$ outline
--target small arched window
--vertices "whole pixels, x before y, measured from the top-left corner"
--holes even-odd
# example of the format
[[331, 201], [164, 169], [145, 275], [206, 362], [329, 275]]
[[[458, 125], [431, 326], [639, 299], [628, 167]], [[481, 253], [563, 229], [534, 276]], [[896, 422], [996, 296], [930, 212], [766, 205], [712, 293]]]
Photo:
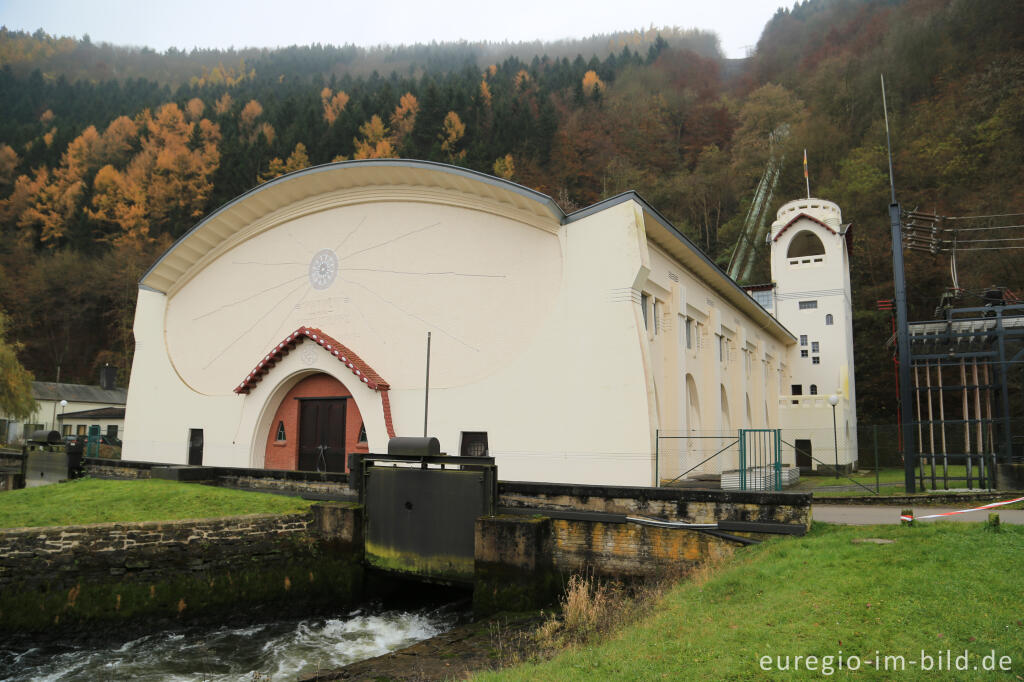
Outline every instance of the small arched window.
[[276, 438], [277, 441], [286, 441], [286, 436], [285, 428], [283, 422], [283, 421], [279, 421], [277, 429]]
[[810, 393], [810, 395], [816, 395], [818, 394], [818, 390], [816, 385], [815, 384], [811, 384], [809, 389]]
[[834, 324], [834, 319], [832, 314], [826, 314], [825, 319], [825, 325], [830, 326]]
[[359, 433], [357, 438], [357, 442], [362, 444], [367, 442], [367, 436], [365, 426], [363, 423], [360, 427]]
[[807, 230], [803, 230], [794, 236], [790, 243], [786, 257], [790, 259], [825, 254], [825, 248], [820, 238], [812, 232]]

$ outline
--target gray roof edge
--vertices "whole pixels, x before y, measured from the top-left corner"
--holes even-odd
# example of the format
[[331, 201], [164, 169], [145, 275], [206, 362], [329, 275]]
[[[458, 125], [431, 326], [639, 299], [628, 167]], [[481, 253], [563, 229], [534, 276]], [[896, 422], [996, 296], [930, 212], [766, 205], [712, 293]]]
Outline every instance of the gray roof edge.
[[308, 167], [278, 177], [265, 183], [253, 187], [222, 205], [195, 224], [173, 243], [145, 272], [139, 280], [140, 287], [147, 286], [142, 284], [161, 263], [188, 238], [205, 224], [238, 203], [261, 191], [301, 176], [345, 168], [366, 167], [381, 167], [422, 168], [457, 175], [514, 192], [544, 205], [560, 223], [564, 223], [565, 213], [552, 198], [547, 195], [514, 182], [486, 174], [481, 172], [437, 162], [411, 159], [367, 159], [335, 162]]
[[629, 190], [567, 215], [565, 222], [570, 223], [628, 201], [635, 201], [646, 211], [650, 212], [660, 224], [687, 247], [694, 252], [724, 280], [733, 290], [747, 298], [758, 307], [770, 321], [795, 341], [796, 337], [787, 328], [765, 309], [719, 266], [710, 259], [705, 252], [677, 228], [662, 214], [634, 190]]
[[126, 405], [127, 389], [123, 388], [104, 389], [100, 386], [64, 383], [33, 381], [32, 386], [33, 396], [38, 400], [56, 400], [65, 399], [69, 401], [101, 404], [108, 405]]
[[[125, 415], [125, 408], [106, 407], [65, 413], [58, 415], [60, 419], [72, 418], [89, 419], [87, 418], [100, 419], [123, 419]], [[104, 414], [102, 413], [112, 412], [115, 414]]]

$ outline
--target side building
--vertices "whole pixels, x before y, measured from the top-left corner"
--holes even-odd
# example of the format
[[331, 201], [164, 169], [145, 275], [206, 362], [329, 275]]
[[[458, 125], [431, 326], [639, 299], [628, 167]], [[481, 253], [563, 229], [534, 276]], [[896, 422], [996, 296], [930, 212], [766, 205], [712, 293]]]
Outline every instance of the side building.
[[[283, 176], [235, 199], [193, 227], [145, 274], [140, 283], [135, 325], [136, 350], [129, 391], [123, 455], [126, 459], [260, 468], [344, 470], [346, 452], [385, 451], [389, 437], [423, 435], [427, 334], [431, 339], [428, 430], [450, 455], [488, 453], [497, 458], [502, 479], [646, 486], [679, 475], [700, 463], [716, 438], [727, 438], [741, 428], [779, 428], [798, 340], [639, 195], [629, 192], [566, 216], [551, 198], [513, 183], [452, 166], [419, 161], [374, 160], [328, 164]], [[715, 474], [738, 466], [734, 450], [696, 469]]]
[[36, 401], [36, 410], [29, 419], [22, 421], [4, 418], [0, 413], [0, 442], [17, 443], [39, 430], [57, 430], [64, 436], [74, 435], [85, 436], [90, 426], [99, 426], [102, 435], [119, 438], [124, 426], [125, 408], [127, 400], [127, 390], [115, 386], [116, 368], [108, 366], [100, 369], [100, 385], [94, 385], [32, 381], [33, 396]]

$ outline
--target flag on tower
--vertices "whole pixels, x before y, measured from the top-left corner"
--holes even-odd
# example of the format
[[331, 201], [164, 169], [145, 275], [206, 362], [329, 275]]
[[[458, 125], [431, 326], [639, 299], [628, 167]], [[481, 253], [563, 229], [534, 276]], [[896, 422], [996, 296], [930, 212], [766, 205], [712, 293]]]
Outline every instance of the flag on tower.
[[804, 151], [803, 162], [805, 181], [807, 189], [807, 198], [810, 199], [809, 180], [808, 168], [807, 153], [805, 148]]

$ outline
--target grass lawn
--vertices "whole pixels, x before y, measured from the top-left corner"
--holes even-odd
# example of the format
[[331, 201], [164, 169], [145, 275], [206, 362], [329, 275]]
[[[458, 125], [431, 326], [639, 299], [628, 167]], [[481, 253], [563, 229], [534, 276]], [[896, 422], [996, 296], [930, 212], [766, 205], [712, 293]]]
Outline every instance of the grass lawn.
[[69, 525], [108, 522], [158, 521], [195, 518], [207, 518], [260, 513], [296, 513], [306, 510], [313, 502], [292, 497], [219, 488], [203, 485], [160, 480], [106, 480], [85, 478], [58, 484], [10, 491], [0, 494], [0, 528]]
[[[845, 497], [849, 496], [868, 497], [876, 497], [874, 492], [876, 481], [874, 470], [863, 469], [849, 476], [841, 474], [838, 479], [833, 475], [824, 475], [802, 476], [798, 484], [786, 491], [801, 492], [813, 492], [816, 497]], [[882, 485], [878, 497], [905, 495], [904, 469], [896, 467], [889, 467], [879, 470], [878, 480], [881, 484], [898, 483], [900, 485]], [[920, 490], [920, 478], [914, 477], [918, 482], [918, 493], [940, 492], [944, 490], [941, 475], [941, 467], [936, 465], [936, 490], [931, 490], [930, 467], [926, 466], [925, 490]], [[965, 477], [965, 468], [963, 464], [949, 466], [949, 477]], [[966, 482], [949, 480], [949, 490], [962, 490], [966, 488]], [[821, 490], [830, 486], [842, 486], [855, 489], [843, 491]], [[974, 480], [974, 490], [979, 490], [977, 479], [977, 466], [973, 470]], [[869, 490], [856, 486], [854, 482], [866, 486]], [[1019, 503], [1008, 508], [1022, 508]], [[1016, 497], [1012, 493], [1008, 493], [1007, 498]]]
[[[1004, 526], [996, 533], [979, 524], [934, 523], [912, 527], [890, 526], [847, 527], [817, 524], [805, 538], [780, 538], [741, 551], [703, 582], [683, 582], [670, 589], [645, 618], [603, 642], [567, 650], [549, 661], [478, 675], [479, 680], [582, 680], [821, 679], [824, 656], [831, 656], [832, 677], [884, 679], [990, 679], [983, 657], [994, 650], [996, 666], [1010, 656], [1012, 672], [995, 672], [1002, 679], [1024, 679], [1024, 625], [1019, 568], [1024, 547], [1024, 527]], [[949, 649], [953, 660], [969, 651], [968, 672], [922, 671], [922, 653], [933, 658]], [[810, 671], [805, 659], [794, 673], [794, 656], [818, 656]], [[894, 544], [854, 544], [860, 538], [892, 539]], [[789, 672], [779, 671], [778, 657], [791, 656]], [[846, 670], [852, 655], [861, 668], [855, 674]], [[895, 658], [886, 661], [885, 656], [904, 656], [904, 670]], [[839, 671], [836, 657], [842, 655], [844, 669]], [[764, 670], [764, 655], [772, 658]]]

